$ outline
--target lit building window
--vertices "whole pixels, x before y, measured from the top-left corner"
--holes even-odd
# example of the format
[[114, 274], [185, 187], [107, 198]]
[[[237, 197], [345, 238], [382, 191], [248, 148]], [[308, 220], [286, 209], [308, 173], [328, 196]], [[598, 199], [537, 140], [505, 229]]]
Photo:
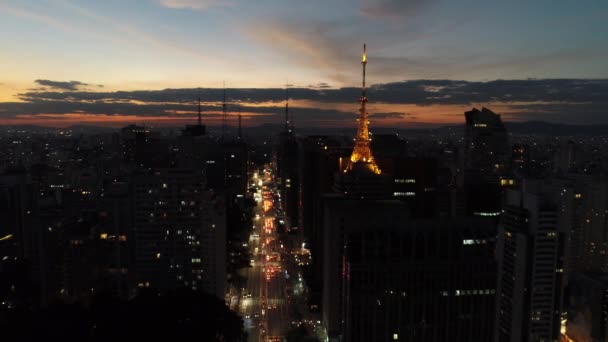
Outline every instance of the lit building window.
[[466, 239], [464, 240], [463, 241], [463, 245], [475, 245], [486, 244], [487, 241], [482, 239]]
[[495, 217], [500, 215], [500, 212], [473, 212], [474, 216], [491, 217]]
[[501, 179], [500, 181], [500, 185], [503, 186], [510, 186], [515, 185], [515, 180], [513, 179]]
[[394, 192], [393, 196], [396, 197], [412, 197], [416, 195], [415, 192]]

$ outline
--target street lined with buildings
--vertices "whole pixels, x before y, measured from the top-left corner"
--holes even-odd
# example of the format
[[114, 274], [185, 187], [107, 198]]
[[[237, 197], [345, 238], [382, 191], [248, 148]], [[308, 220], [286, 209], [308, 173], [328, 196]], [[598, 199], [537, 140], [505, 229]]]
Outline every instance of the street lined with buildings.
[[257, 189], [254, 196], [257, 203], [254, 214], [254, 221], [248, 245], [252, 257], [251, 266], [245, 270], [246, 286], [241, 293], [240, 311], [245, 321], [245, 326], [248, 331], [250, 341], [278, 341], [292, 326], [291, 301], [287, 286], [287, 280], [291, 276], [284, 265], [286, 256], [291, 255], [287, 251], [287, 247], [281, 243], [278, 236], [276, 224], [277, 216], [281, 214], [279, 204], [275, 202], [278, 197], [272, 171], [267, 167], [259, 173], [254, 173], [253, 184]]

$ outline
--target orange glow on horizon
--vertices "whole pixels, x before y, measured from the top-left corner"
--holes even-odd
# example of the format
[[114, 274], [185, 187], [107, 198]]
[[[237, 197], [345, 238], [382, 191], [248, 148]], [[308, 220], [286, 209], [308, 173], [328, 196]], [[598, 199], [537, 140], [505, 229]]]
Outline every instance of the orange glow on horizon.
[[[505, 121], [519, 121], [525, 119], [518, 116], [522, 109], [513, 106], [539, 103], [516, 102], [508, 103], [501, 102], [462, 104], [434, 104], [430, 105], [400, 104], [371, 102], [366, 105], [375, 128], [384, 127], [396, 127], [400, 128], [421, 127], [432, 125], [441, 125], [458, 124], [463, 122], [463, 113], [473, 107], [487, 106], [500, 114]], [[34, 125], [60, 127], [66, 127], [78, 124], [84, 124], [117, 127], [133, 123], [145, 123], [164, 126], [192, 124], [196, 121], [197, 110], [166, 110], [167, 116], [159, 115], [151, 116], [127, 114], [88, 114], [81, 112], [76, 112], [61, 114], [52, 113], [30, 114], [20, 114], [13, 118], [2, 118], [0, 125]], [[290, 108], [294, 109], [292, 117], [293, 124], [297, 127], [356, 127], [357, 104], [349, 102], [320, 102], [309, 100], [292, 100], [290, 102]], [[265, 124], [276, 124], [280, 119], [278, 114], [283, 111], [283, 103], [278, 101], [274, 102], [240, 103], [242, 109], [241, 113], [244, 126], [249, 127]], [[309, 119], [298, 114], [297, 109], [336, 111], [342, 112], [346, 114], [336, 116], [329, 114], [327, 116], [319, 115]], [[204, 124], [215, 125], [221, 124], [221, 110], [204, 111], [203, 116]], [[254, 107], [267, 107], [269, 111], [257, 112], [246, 111], [247, 106]], [[230, 115], [234, 121], [229, 124], [236, 127], [236, 112], [231, 110]], [[352, 119], [347, 115], [352, 114]]]

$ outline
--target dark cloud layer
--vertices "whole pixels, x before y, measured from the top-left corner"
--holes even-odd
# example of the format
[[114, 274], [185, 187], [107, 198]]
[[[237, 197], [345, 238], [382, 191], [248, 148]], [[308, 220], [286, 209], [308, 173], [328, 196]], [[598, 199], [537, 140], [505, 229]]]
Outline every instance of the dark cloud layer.
[[430, 0], [363, 0], [361, 8], [361, 12], [366, 16], [382, 18], [382, 17], [405, 16], [411, 15], [433, 2]]
[[[608, 102], [608, 80], [550, 79], [530, 80], [499, 80], [487, 82], [478, 82], [447, 80], [417, 80], [373, 85], [367, 90], [370, 101], [386, 103], [427, 105], [436, 104], [465, 104], [491, 102], [549, 102], [580, 103], [584, 102], [601, 103]], [[61, 92], [28, 92], [18, 95], [23, 101], [33, 102], [43, 100], [95, 101], [129, 101], [158, 102], [189, 102], [198, 97], [199, 93], [203, 101], [219, 101], [224, 90], [216, 88], [198, 88], [196, 89], [174, 89], [134, 91], [102, 92], [81, 91], [65, 93]], [[308, 100], [322, 102], [351, 102], [357, 99], [360, 93], [360, 88], [354, 87], [334, 88], [320, 87], [296, 88], [289, 89], [290, 98], [298, 100]], [[284, 100], [284, 88], [234, 88], [227, 90], [228, 101], [255, 103]]]
[[[506, 118], [516, 120], [541, 120], [572, 123], [581, 118], [581, 123], [608, 123], [606, 111], [608, 103], [608, 80], [562, 79], [499, 80], [487, 82], [476, 82], [449, 80], [418, 80], [374, 85], [369, 88], [368, 95], [370, 103], [403, 104], [422, 106], [439, 105], [466, 105], [496, 103], [510, 108]], [[205, 88], [106, 92], [77, 90], [85, 83], [76, 81], [64, 82], [37, 80], [40, 85], [68, 91], [29, 91], [18, 95], [23, 102], [0, 103], [0, 118], [14, 118], [19, 115], [56, 114], [72, 113], [106, 115], [132, 115], [150, 117], [187, 117], [195, 115], [195, 99], [200, 95], [205, 104], [202, 109], [208, 116], [215, 116], [220, 108], [223, 89]], [[307, 100], [310, 105], [306, 108], [293, 106], [290, 110], [296, 120], [304, 124], [318, 125], [352, 118], [356, 113], [356, 104], [361, 90], [355, 87], [331, 88], [324, 84], [312, 87], [300, 87], [290, 88], [289, 95], [292, 100]], [[275, 117], [278, 121], [282, 116], [282, 102], [286, 93], [282, 88], [253, 89], [239, 88], [227, 90], [227, 97], [232, 110]], [[416, 119], [419, 115], [390, 110], [380, 113], [372, 113], [373, 117], [381, 119]], [[353, 103], [353, 111], [327, 110], [316, 109], [314, 103]], [[454, 113], [455, 117], [463, 113]]]
[[87, 86], [88, 84], [78, 81], [56, 81], [41, 79], [37, 79], [39, 80], [35, 80], [35, 83], [40, 84], [39, 85], [62, 90], [66, 90], [73, 91], [78, 90], [79, 85], [80, 86]]
[[[83, 82], [77, 81], [56, 81], [41, 79], [39, 79], [34, 82], [40, 85], [59, 90], [73, 91], [80, 90], [82, 87], [89, 86], [89, 84]], [[103, 88], [103, 85], [92, 85], [96, 87]]]

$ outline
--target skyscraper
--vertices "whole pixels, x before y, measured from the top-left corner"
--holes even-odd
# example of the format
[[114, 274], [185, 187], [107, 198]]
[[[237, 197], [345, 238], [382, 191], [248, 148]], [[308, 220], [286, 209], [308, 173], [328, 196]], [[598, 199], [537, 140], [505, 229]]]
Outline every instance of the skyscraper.
[[277, 180], [281, 196], [281, 203], [286, 214], [286, 219], [288, 227], [294, 228], [299, 226], [300, 206], [300, 179], [301, 175], [300, 168], [300, 153], [299, 144], [289, 120], [289, 110], [288, 103], [289, 99], [288, 90], [286, 87], [285, 110], [285, 125], [283, 130], [279, 135], [278, 143], [276, 146], [276, 152]]
[[514, 180], [508, 177], [511, 173], [509, 164], [511, 153], [506, 129], [499, 115], [486, 108], [479, 110], [475, 108], [465, 113], [466, 124], [464, 134], [464, 155], [462, 161], [458, 185], [462, 187], [465, 203], [465, 212], [467, 216], [473, 216], [500, 215], [503, 187], [515, 185]]
[[202, 289], [221, 298], [224, 294], [226, 277], [226, 262], [225, 247], [226, 243], [225, 216], [223, 198], [215, 196], [206, 190], [202, 173], [183, 169], [157, 169], [137, 175], [134, 180], [133, 195], [135, 216], [134, 221], [135, 267], [138, 286], [165, 289], [188, 287], [195, 289]]
[[571, 207], [559, 199], [563, 196], [570, 197], [572, 193], [553, 184], [540, 182], [526, 182], [521, 190], [507, 190], [504, 210], [499, 228], [497, 254], [499, 265], [497, 299], [495, 341], [500, 342], [513, 341], [557, 341], [559, 337], [562, 305], [565, 245], [571, 216]]
[[356, 224], [363, 219], [358, 215], [345, 214], [342, 221], [345, 248], [342, 271], [342, 290], [344, 340], [349, 342], [360, 341], [490, 341], [493, 333], [493, 314], [495, 306], [496, 263], [493, 257], [495, 242], [495, 230], [491, 218], [445, 219], [426, 219], [410, 220], [405, 217], [407, 211], [389, 203], [375, 202], [374, 209], [359, 215], [374, 215], [375, 224], [369, 221], [367, 225]]
[[466, 123], [464, 136], [465, 166], [465, 170], [474, 171], [480, 175], [482, 180], [490, 183], [494, 182], [498, 183], [499, 177], [507, 171], [509, 157], [511, 151], [508, 141], [507, 131], [499, 115], [484, 107], [481, 111], [474, 107], [471, 111], [465, 112]]

